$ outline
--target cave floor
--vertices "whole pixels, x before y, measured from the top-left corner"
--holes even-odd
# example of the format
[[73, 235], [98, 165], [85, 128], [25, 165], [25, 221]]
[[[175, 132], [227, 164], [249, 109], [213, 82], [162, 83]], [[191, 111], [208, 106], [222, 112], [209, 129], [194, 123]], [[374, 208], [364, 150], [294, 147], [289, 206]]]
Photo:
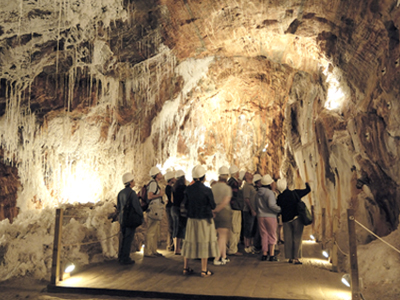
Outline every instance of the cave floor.
[[265, 262], [260, 260], [260, 255], [246, 254], [242, 256], [230, 256], [231, 262], [224, 266], [215, 266], [209, 260], [209, 268], [215, 275], [205, 278], [200, 278], [200, 261], [194, 260], [190, 261], [190, 266], [197, 272], [190, 276], [182, 276], [183, 258], [168, 251], [160, 251], [165, 256], [158, 258], [146, 258], [139, 252], [130, 254], [136, 263], [130, 266], [121, 266], [114, 260], [91, 266], [62, 281], [55, 287], [49, 287], [49, 292], [107, 295], [152, 298], [177, 299], [250, 299], [291, 299], [338, 300], [351, 299], [350, 289], [345, 287], [341, 282], [341, 274], [330, 271], [331, 265], [317, 255], [319, 244], [309, 245], [306, 242], [303, 246], [303, 265], [295, 265], [287, 263], [283, 256], [283, 245], [280, 246], [279, 262]]

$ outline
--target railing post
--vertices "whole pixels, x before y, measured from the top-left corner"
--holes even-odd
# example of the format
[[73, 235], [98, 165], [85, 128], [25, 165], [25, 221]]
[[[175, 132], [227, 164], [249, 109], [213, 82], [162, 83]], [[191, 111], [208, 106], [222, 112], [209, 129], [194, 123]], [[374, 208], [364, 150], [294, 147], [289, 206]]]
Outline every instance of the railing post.
[[337, 272], [338, 270], [338, 254], [337, 237], [339, 222], [337, 214], [337, 209], [333, 209], [332, 215], [333, 217], [332, 233], [333, 237], [333, 241], [331, 257], [332, 261], [332, 270], [333, 272]]
[[4, 208], [4, 204], [2, 204], [4, 203], [0, 204], [0, 221], [4, 220], [5, 218]]
[[350, 262], [351, 278], [352, 300], [357, 300], [361, 299], [360, 295], [359, 284], [358, 263], [357, 256], [357, 245], [355, 228], [355, 224], [354, 209], [347, 209], [348, 221], [349, 244], [350, 256]]
[[322, 208], [321, 220], [322, 234], [321, 240], [322, 242], [322, 248], [325, 249], [326, 249], [326, 208]]
[[63, 209], [57, 209], [56, 211], [55, 228], [54, 236], [53, 251], [52, 266], [51, 275], [51, 284], [55, 286], [56, 286], [59, 280], [60, 276], [60, 255], [61, 245], [62, 227], [63, 213]]

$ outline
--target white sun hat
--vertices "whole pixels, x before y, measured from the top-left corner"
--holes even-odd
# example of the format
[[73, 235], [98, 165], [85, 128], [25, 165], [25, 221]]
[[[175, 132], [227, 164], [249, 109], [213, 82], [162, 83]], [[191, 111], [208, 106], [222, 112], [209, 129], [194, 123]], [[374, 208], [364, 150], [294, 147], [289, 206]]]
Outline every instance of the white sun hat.
[[205, 175], [206, 171], [206, 170], [202, 165], [198, 165], [193, 168], [192, 175], [193, 179], [197, 179], [203, 177]]
[[126, 173], [122, 176], [123, 185], [124, 184], [125, 184], [132, 181], [133, 179], [134, 181], [134, 177], [132, 173], [128, 172]]
[[274, 182], [274, 181], [270, 175], [268, 174], [266, 175], [264, 175], [261, 180], [261, 184], [264, 185], [269, 185]]
[[161, 170], [157, 167], [155, 166], [151, 168], [149, 174], [150, 176], [154, 176], [158, 174], [159, 173], [161, 173]]

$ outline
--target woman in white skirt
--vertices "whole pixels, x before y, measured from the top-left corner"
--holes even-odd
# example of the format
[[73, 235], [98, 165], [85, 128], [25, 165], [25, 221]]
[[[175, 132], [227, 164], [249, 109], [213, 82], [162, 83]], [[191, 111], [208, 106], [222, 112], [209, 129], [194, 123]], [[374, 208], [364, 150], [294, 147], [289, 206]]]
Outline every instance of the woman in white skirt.
[[193, 274], [194, 270], [188, 267], [188, 259], [201, 259], [201, 277], [208, 277], [213, 274], [207, 267], [208, 258], [213, 257], [217, 257], [219, 253], [216, 230], [214, 223], [212, 211], [216, 206], [211, 189], [207, 187], [203, 184], [205, 177], [206, 170], [203, 166], [199, 165], [192, 170], [192, 176], [195, 182], [186, 188], [184, 200], [188, 218], [187, 222], [185, 238], [183, 242], [182, 253], [184, 260], [184, 265], [183, 274], [188, 275]]

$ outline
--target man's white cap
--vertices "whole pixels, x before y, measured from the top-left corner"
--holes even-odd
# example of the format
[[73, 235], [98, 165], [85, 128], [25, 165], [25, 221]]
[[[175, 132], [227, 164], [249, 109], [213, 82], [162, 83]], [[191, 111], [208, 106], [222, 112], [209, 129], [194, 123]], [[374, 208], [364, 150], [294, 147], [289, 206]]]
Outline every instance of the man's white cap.
[[229, 171], [228, 167], [224, 166], [223, 166], [219, 168], [218, 173], [220, 175], [229, 175]]
[[206, 170], [202, 165], [198, 165], [193, 168], [192, 175], [193, 179], [197, 179], [203, 177], [205, 175], [206, 171]]
[[175, 177], [175, 172], [171, 171], [167, 172], [164, 176], [164, 177], [167, 183], [170, 179], [171, 179]]
[[183, 170], [180, 170], [176, 171], [176, 175], [175, 173], [176, 178], [178, 178], [184, 176], [185, 176], [185, 174]]
[[264, 175], [261, 180], [261, 184], [264, 185], [269, 185], [274, 182], [274, 181], [270, 175], [268, 174], [266, 175]]
[[255, 183], [263, 178], [262, 177], [260, 174], [255, 174], [253, 178], [253, 183]]
[[229, 169], [230, 174], [234, 174], [238, 172], [239, 170], [239, 168], [235, 165], [231, 165]]
[[283, 179], [279, 179], [277, 182], [277, 188], [280, 192], [284, 192], [282, 191], [286, 190], [287, 186], [287, 182], [285, 178], [281, 178]]
[[122, 176], [123, 185], [124, 184], [125, 184], [132, 181], [133, 179], [134, 181], [134, 177], [132, 173], [128, 172], [126, 173]]
[[246, 173], [246, 171], [242, 170], [239, 172], [239, 180], [243, 180]]
[[161, 173], [161, 170], [157, 167], [155, 166], [151, 168], [149, 174], [149, 175], [153, 177], [154, 176], [158, 174], [159, 173]]

